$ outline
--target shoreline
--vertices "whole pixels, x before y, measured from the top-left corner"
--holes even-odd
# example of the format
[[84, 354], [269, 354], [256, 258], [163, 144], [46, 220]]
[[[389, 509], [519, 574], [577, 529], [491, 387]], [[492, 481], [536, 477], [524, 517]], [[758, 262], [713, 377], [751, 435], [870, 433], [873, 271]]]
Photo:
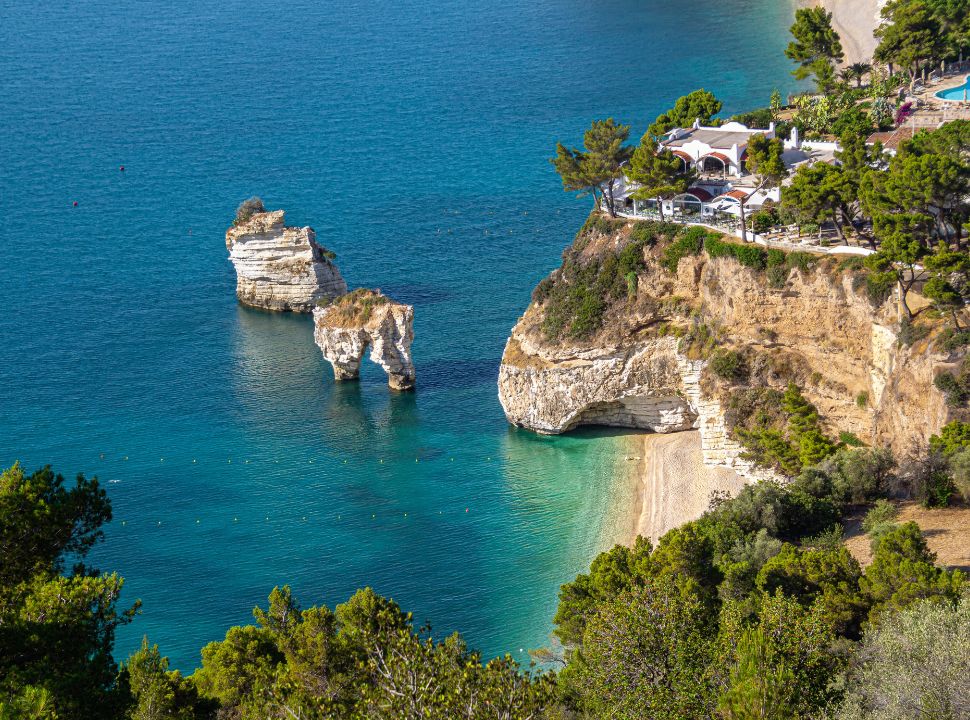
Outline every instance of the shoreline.
[[872, 34], [880, 22], [880, 11], [886, 0], [799, 0], [798, 7], [808, 7], [823, 6], [827, 11], [832, 13], [832, 25], [840, 37], [845, 55], [844, 65], [860, 62], [871, 62], [874, 51], [878, 43]]
[[638, 536], [648, 537], [654, 544], [668, 531], [702, 515], [708, 508], [710, 494], [715, 490], [725, 490], [734, 495], [748, 483], [729, 468], [711, 467], [704, 465], [701, 453], [700, 434], [696, 429], [666, 434], [644, 433], [632, 437], [640, 451], [638, 461], [632, 469], [635, 486], [633, 501], [627, 504], [624, 526], [628, 529], [624, 543], [632, 547]]

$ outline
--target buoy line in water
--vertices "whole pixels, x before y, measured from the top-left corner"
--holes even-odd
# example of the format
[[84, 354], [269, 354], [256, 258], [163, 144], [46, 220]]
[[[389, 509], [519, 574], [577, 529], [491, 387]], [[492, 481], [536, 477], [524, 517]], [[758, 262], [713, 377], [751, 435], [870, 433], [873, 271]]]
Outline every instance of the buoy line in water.
[[[335, 462], [340, 459], [343, 464], [349, 464], [350, 460], [346, 458], [307, 458], [307, 464], [314, 464], [319, 460], [331, 459]], [[376, 459], [378, 464], [391, 464], [395, 462], [405, 462], [405, 458], [386, 458], [380, 457]], [[431, 462], [442, 458], [431, 455], [423, 458], [419, 455], [414, 457], [414, 463]], [[465, 461], [472, 461], [476, 459], [486, 462], [491, 462], [494, 457], [488, 456], [473, 458], [466, 456], [458, 459]], [[251, 464], [261, 462], [270, 462], [268, 458], [242, 459], [242, 464]], [[158, 457], [158, 464], [174, 462], [170, 457]], [[107, 457], [102, 452], [99, 457], [99, 462], [112, 462], [113, 458]], [[127, 454], [120, 458], [119, 462], [138, 462], [137, 458], [133, 461]], [[186, 464], [200, 465], [198, 458], [191, 458]], [[355, 460], [355, 464], [368, 464], [374, 460]], [[225, 464], [233, 464], [233, 457], [226, 457]], [[511, 460], [511, 456], [507, 455], [499, 459]], [[449, 456], [449, 462], [455, 462], [455, 456]], [[272, 462], [277, 464], [281, 461], [275, 457]], [[639, 458], [626, 457], [627, 460]], [[222, 460], [212, 461], [222, 463]]]
[[[410, 511], [402, 511], [398, 510], [390, 513], [371, 513], [370, 520], [388, 519], [416, 517], [421, 518], [421, 514]], [[465, 506], [463, 512], [459, 509], [452, 511], [458, 516], [470, 514], [471, 506]], [[126, 518], [119, 521], [121, 526], [127, 527], [131, 524], [137, 525], [139, 521], [132, 521]], [[164, 521], [145, 520], [146, 524], [156, 527], [162, 527]], [[313, 521], [312, 517], [304, 516], [299, 517], [299, 522]], [[197, 527], [202, 525], [202, 518], [196, 517], [194, 523]], [[342, 522], [344, 512], [335, 515], [336, 521]], [[238, 516], [232, 516], [232, 523], [237, 525], [240, 521]], [[271, 522], [271, 517], [267, 514], [261, 522]], [[445, 510], [437, 510], [437, 517], [445, 514]], [[169, 525], [178, 524], [166, 519], [165, 523]], [[433, 513], [424, 517], [436, 517]], [[328, 516], [333, 519], [332, 515]]]

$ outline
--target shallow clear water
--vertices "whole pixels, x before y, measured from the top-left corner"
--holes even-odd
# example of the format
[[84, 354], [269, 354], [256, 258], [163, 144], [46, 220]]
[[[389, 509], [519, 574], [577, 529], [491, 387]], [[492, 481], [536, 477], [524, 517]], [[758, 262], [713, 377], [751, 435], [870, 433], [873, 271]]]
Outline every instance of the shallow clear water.
[[951, 100], [966, 101], [967, 99], [968, 88], [970, 88], [970, 76], [968, 76], [963, 84], [957, 87], [951, 88], [937, 92], [936, 95], [940, 98], [946, 100]]
[[[559, 584], [572, 578], [618, 531], [610, 509], [628, 497], [621, 436], [592, 432], [548, 439], [508, 428], [496, 398], [495, 379], [504, 341], [538, 279], [553, 267], [588, 210], [588, 201], [565, 196], [547, 160], [557, 139], [577, 143], [591, 118], [611, 115], [634, 124], [635, 137], [674, 98], [699, 86], [717, 91], [731, 111], [765, 103], [773, 87], [788, 88], [788, 68], [782, 53], [793, 8], [783, 2], [484, 2], [221, 2], [51, 4], [0, 0], [0, 87], [3, 97], [3, 138], [0, 144], [0, 465], [51, 463], [66, 475], [82, 471], [107, 481], [116, 516], [94, 561], [127, 577], [126, 596], [144, 600], [143, 616], [119, 635], [118, 655], [129, 652], [146, 632], [184, 670], [196, 666], [199, 647], [243, 621], [276, 583], [291, 583], [303, 603], [337, 603], [368, 583], [444, 631], [458, 630], [489, 655], [546, 644]], [[417, 393], [394, 396], [372, 366], [357, 384], [336, 386], [311, 337], [310, 320], [239, 309], [222, 236], [236, 204], [253, 193], [286, 210], [289, 223], [313, 225], [352, 286], [375, 286], [415, 307]]]

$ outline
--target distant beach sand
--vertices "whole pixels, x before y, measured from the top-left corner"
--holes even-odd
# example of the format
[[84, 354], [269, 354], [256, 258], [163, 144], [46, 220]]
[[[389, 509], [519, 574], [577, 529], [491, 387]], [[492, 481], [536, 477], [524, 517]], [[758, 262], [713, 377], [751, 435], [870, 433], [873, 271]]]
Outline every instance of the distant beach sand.
[[640, 436], [642, 452], [638, 466], [638, 487], [631, 519], [630, 545], [638, 535], [651, 538], [655, 542], [670, 529], [697, 518], [708, 508], [710, 494], [716, 490], [723, 490], [735, 495], [747, 483], [733, 471], [725, 468], [712, 468], [704, 465], [701, 454], [700, 435], [697, 430], [665, 434], [647, 434]]

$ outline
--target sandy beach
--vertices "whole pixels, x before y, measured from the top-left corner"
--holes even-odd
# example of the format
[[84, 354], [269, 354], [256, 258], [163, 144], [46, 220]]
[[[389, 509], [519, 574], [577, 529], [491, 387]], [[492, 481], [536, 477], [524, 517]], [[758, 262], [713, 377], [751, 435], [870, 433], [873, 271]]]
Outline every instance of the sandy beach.
[[845, 64], [871, 61], [877, 42], [872, 33], [879, 22], [879, 12], [885, 0], [807, 0], [801, 4], [807, 6], [822, 5], [833, 14], [833, 27], [840, 36], [845, 56]]
[[700, 435], [698, 430], [666, 434], [647, 434], [642, 436], [642, 453], [639, 464], [639, 485], [632, 519], [631, 544], [639, 534], [655, 541], [670, 529], [698, 517], [707, 509], [711, 492], [715, 490], [726, 490], [734, 496], [746, 483], [730, 469], [705, 467], [701, 456]]

